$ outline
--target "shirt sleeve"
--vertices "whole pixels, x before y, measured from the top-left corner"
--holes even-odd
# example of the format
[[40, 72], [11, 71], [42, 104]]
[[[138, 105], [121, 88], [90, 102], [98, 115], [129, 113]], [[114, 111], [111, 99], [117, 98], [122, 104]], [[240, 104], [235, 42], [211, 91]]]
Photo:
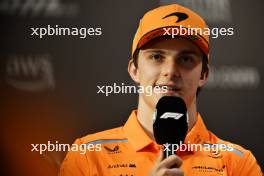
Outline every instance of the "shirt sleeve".
[[[89, 176], [89, 166], [88, 161], [86, 157], [86, 155], [81, 153], [80, 150], [69, 150], [62, 164], [60, 169], [59, 176]], [[80, 139], [77, 139], [74, 143], [74, 144], [72, 145], [81, 147], [81, 143]]]
[[244, 159], [238, 164], [237, 169], [238, 167], [236, 176], [263, 176], [263, 174], [259, 165], [258, 164], [256, 159], [253, 154], [249, 151], [246, 153], [245, 154]]

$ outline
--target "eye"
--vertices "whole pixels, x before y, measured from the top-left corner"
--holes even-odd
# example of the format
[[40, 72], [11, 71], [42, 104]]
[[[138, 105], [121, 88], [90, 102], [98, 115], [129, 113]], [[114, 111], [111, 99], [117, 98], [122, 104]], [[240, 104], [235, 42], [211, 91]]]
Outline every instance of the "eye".
[[193, 58], [190, 56], [183, 56], [179, 58], [180, 62], [183, 63], [189, 63], [193, 62]]
[[194, 56], [190, 55], [182, 55], [184, 56], [180, 56], [177, 61], [179, 62], [177, 63], [183, 67], [187, 68], [191, 68], [196, 64], [196, 60]]
[[150, 56], [152, 60], [156, 61], [157, 62], [161, 62], [164, 57], [160, 54], [156, 53], [154, 54], [153, 54]]

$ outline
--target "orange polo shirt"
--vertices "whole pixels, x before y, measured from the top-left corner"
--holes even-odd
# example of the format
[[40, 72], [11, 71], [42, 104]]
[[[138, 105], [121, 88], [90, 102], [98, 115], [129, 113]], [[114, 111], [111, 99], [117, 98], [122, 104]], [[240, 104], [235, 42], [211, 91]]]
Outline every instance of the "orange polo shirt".
[[[90, 149], [83, 154], [79, 151], [70, 151], [65, 158], [61, 167], [60, 174], [62, 176], [147, 176], [150, 170], [153, 166], [158, 156], [161, 146], [157, 145], [145, 132], [137, 120], [136, 111], [133, 111], [125, 125], [121, 127], [101, 132], [86, 136], [75, 141], [74, 145], [81, 145], [90, 146]], [[214, 152], [206, 150], [188, 151], [181, 151], [177, 152], [178, 156], [182, 158], [183, 161], [182, 168], [185, 174], [189, 176], [263, 176], [255, 158], [250, 151], [245, 149], [240, 146], [222, 140], [215, 136], [214, 134], [207, 130], [200, 115], [197, 112], [197, 122], [187, 135], [184, 144], [197, 144], [209, 146], [213, 144], [224, 144], [228, 146], [232, 145], [232, 150], [228, 151], [219, 150], [218, 152]], [[95, 151], [95, 148], [100, 150]], [[93, 148], [92, 146], [97, 146]]]

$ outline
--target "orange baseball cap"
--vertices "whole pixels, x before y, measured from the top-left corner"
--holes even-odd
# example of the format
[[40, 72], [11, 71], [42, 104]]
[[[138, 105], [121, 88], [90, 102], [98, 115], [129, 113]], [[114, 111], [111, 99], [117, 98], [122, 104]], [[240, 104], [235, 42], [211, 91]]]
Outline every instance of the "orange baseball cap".
[[[167, 5], [156, 8], [147, 12], [140, 21], [139, 26], [136, 33], [133, 41], [132, 52], [132, 57], [137, 49], [139, 49], [149, 41], [161, 36], [166, 35], [170, 35], [174, 38], [175, 31], [179, 31], [176, 36], [181, 36], [186, 37], [193, 41], [204, 53], [207, 57], [209, 54], [209, 35], [208, 28], [205, 22], [199, 15], [187, 8], [177, 4], [170, 4], [172, 5]], [[181, 29], [183, 33], [178, 33]], [[185, 34], [183, 30], [185, 30]], [[189, 33], [187, 31], [188, 29]]]

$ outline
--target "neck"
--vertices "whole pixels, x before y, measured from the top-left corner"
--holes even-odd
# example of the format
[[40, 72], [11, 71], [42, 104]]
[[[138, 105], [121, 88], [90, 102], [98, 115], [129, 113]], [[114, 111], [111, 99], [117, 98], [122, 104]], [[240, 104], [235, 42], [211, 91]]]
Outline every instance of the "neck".
[[[139, 101], [137, 115], [137, 117], [141, 125], [149, 137], [154, 140], [153, 131], [153, 116], [155, 108], [156, 107], [152, 107], [144, 102], [141, 96], [139, 99]], [[190, 131], [196, 122], [197, 118], [196, 113], [197, 112], [196, 99], [188, 106], [187, 104], [187, 108], [189, 119], [189, 127], [188, 131]]]

